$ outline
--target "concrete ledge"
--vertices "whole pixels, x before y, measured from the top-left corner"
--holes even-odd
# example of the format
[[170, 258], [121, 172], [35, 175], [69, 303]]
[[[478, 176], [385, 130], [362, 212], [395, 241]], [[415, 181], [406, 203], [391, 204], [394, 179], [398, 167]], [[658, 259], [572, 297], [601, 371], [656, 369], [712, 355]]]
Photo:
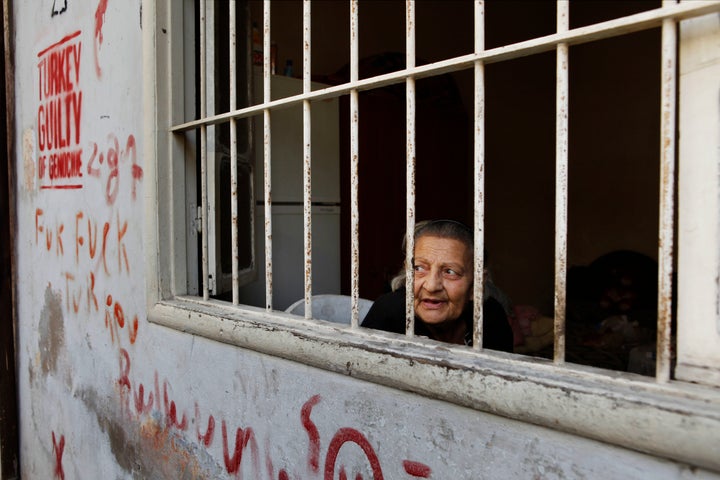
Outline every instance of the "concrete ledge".
[[359, 328], [355, 330], [327, 322], [306, 320], [301, 317], [249, 307], [235, 307], [223, 302], [181, 297], [174, 300], [158, 302], [147, 315], [151, 322], [191, 334], [263, 353], [486, 412], [570, 433], [714, 471], [720, 471], [720, 447], [717, 441], [720, 430], [720, 392], [714, 389], [676, 382], [658, 384], [652, 378], [573, 365], [554, 365], [551, 361], [492, 351], [477, 352], [465, 347], [457, 347], [419, 338], [409, 340], [402, 336]]

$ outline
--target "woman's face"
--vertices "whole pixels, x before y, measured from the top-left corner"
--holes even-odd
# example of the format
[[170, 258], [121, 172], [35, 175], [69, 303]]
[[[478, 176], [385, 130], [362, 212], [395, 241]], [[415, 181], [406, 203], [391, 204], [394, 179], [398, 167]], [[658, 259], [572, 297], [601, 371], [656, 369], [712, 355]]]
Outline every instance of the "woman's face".
[[414, 265], [415, 274], [414, 285], [414, 306], [416, 315], [427, 324], [435, 325], [454, 320], [458, 318], [472, 297], [473, 267], [472, 251], [462, 242], [458, 240], [433, 236], [422, 236], [416, 240], [415, 246]]

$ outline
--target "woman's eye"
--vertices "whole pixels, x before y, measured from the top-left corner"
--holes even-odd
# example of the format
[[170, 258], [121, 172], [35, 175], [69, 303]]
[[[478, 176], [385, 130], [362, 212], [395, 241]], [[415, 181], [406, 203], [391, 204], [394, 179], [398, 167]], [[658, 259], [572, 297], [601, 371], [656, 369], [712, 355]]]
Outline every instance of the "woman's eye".
[[446, 269], [445, 272], [446, 275], [451, 276], [459, 276], [459, 273], [456, 271], [452, 269]]
[[415, 272], [420, 272], [424, 271], [424, 267], [420, 265], [414, 265], [414, 267], [413, 267]]

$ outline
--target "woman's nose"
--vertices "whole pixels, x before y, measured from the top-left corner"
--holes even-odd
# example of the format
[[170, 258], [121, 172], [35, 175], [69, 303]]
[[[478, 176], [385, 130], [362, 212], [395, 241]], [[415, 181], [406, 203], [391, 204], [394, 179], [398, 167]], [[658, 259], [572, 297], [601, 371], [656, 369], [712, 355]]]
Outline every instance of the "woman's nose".
[[431, 292], [438, 291], [442, 290], [442, 277], [440, 272], [431, 272], [427, 277], [424, 285], [425, 289]]

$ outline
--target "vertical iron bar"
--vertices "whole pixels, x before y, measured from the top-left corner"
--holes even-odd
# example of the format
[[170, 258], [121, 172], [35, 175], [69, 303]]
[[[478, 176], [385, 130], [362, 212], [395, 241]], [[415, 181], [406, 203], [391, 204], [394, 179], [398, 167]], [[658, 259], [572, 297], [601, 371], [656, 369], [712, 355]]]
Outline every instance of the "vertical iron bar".
[[[238, 269], [239, 254], [238, 247], [238, 214], [237, 203], [238, 195], [237, 164], [238, 160], [237, 143], [237, 120], [233, 118], [230, 123], [231, 173], [230, 177], [231, 203], [231, 232], [232, 254], [232, 300], [234, 305], [239, 304], [239, 274]], [[236, 53], [237, 43], [236, 14], [236, 0], [231, 0], [229, 6], [229, 69], [229, 95], [230, 99], [229, 110], [233, 112], [237, 107], [237, 57]]]
[[[201, 224], [202, 240], [201, 244], [202, 256], [203, 292], [203, 300], [209, 300], [209, 276], [208, 253], [208, 203], [207, 180], [207, 127], [204, 123], [200, 128], [200, 143], [201, 165], [200, 169], [201, 193]], [[207, 114], [206, 101], [207, 76], [206, 28], [206, 5], [204, 0], [200, 4], [200, 118], [205, 118]]]
[[[484, 196], [485, 174], [485, 110], [485, 92], [484, 63], [476, 60], [474, 67], [474, 166], [475, 173], [474, 192], [474, 300], [473, 349], [478, 350], [482, 349], [483, 337], [483, 323], [484, 273], [485, 267], [484, 260], [484, 219], [485, 207]], [[484, 42], [485, 25], [483, 0], [476, 0], [474, 4], [475, 53], [479, 53], [485, 50]]]
[[[303, 127], [304, 167], [303, 181], [304, 189], [304, 231], [305, 265], [304, 271], [305, 277], [305, 319], [312, 319], [312, 198], [311, 175], [311, 106], [309, 100], [303, 100]], [[308, 94], [311, 90], [311, 0], [303, 0], [303, 93]]]
[[[568, 48], [567, 43], [559, 43], [557, 47], [556, 74], [556, 164], [555, 263], [554, 344], [554, 363], [559, 364], [565, 363], [566, 299], [567, 238], [568, 168], [568, 97], [569, 93]], [[569, 5], [568, 0], [557, 0], [557, 33], [567, 31], [569, 27]]]
[[[273, 281], [272, 268], [272, 212], [271, 177], [271, 112], [267, 108], [263, 110], [263, 144], [264, 152], [263, 157], [264, 179], [264, 207], [265, 229], [265, 243], [266, 307], [268, 311], [272, 310]], [[264, 26], [263, 30], [263, 48], [264, 52], [263, 69], [263, 102], [268, 103], [271, 99], [271, 9], [270, 0], [264, 0], [263, 5]]]
[[[357, 328], [359, 321], [359, 202], [358, 198], [359, 182], [358, 172], [359, 168], [359, 100], [357, 88], [350, 91], [350, 106], [351, 176], [351, 328]], [[358, 5], [358, 0], [350, 0], [350, 83], [356, 83], [359, 78], [359, 70]]]
[[[415, 165], [416, 161], [415, 142], [415, 123], [416, 109], [415, 78], [409, 75], [406, 80], [406, 211], [406, 232], [407, 238], [406, 261], [406, 335], [410, 337], [414, 336], [414, 271], [413, 267], [415, 218]], [[406, 69], [415, 68], [415, 5], [414, 0], [406, 0]]]
[[[656, 381], [660, 383], [668, 383], [671, 373], [671, 340], [673, 251], [675, 164], [676, 98], [676, 55], [677, 40], [676, 21], [672, 19], [665, 19], [662, 24], [661, 83], [661, 139], [659, 245], [658, 258], [659, 262], [658, 279], [658, 319]], [[663, 7], [677, 3], [673, 0], [663, 0]]]

